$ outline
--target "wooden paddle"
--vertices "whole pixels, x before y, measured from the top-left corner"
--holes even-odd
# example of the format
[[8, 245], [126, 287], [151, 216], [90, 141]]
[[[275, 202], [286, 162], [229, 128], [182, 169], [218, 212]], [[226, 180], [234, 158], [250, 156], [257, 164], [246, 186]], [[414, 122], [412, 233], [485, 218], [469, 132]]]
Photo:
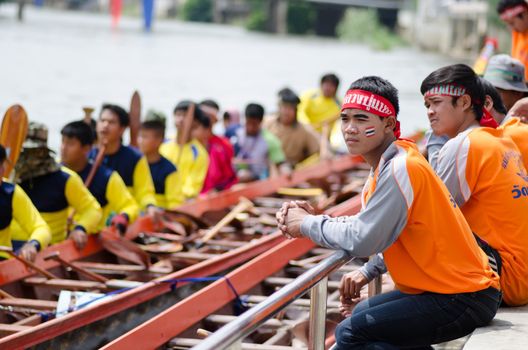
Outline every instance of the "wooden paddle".
[[92, 107], [83, 107], [84, 114], [83, 121], [89, 125], [91, 126], [92, 118], [92, 113], [94, 112], [94, 108]]
[[244, 197], [241, 197], [239, 203], [206, 234], [203, 238], [198, 240], [195, 245], [195, 249], [199, 249], [208, 241], [215, 237], [220, 231], [224, 227], [237, 217], [237, 215], [241, 213], [251, 209], [255, 205], [251, 201]]
[[23, 108], [23, 107], [17, 104], [10, 107], [6, 112], [3, 119], [0, 134], [0, 144], [6, 148], [7, 156], [8, 161], [5, 168], [4, 177], [8, 178], [16, 163], [21, 152], [23, 143], [26, 137], [28, 128], [28, 119], [27, 114]]
[[498, 43], [497, 39], [488, 37], [485, 41], [484, 45], [479, 56], [475, 62], [473, 68], [476, 74], [480, 76], [483, 76], [485, 72], [491, 57], [498, 48]]
[[105, 249], [117, 256], [123, 259], [142, 266], [146, 269], [148, 269], [150, 265], [150, 256], [142, 250], [134, 243], [122, 237], [114, 227], [107, 227], [102, 230], [100, 234], [102, 244]]
[[189, 142], [191, 138], [191, 132], [195, 109], [196, 107], [194, 103], [191, 103], [188, 108], [186, 114], [184, 118], [182, 130], [178, 130], [177, 139], [177, 143], [179, 146], [179, 151], [176, 166], [178, 169], [180, 163], [183, 152], [183, 148], [185, 144]]
[[[105, 154], [105, 150], [106, 146], [103, 142], [99, 149], [91, 169], [90, 170], [86, 179], [84, 182], [85, 187], [88, 188], [91, 184], [93, 180], [98, 169], [102, 163]], [[67, 219], [67, 225], [68, 229], [71, 227], [75, 213], [75, 210], [72, 210], [70, 214]]]
[[138, 91], [136, 90], [133, 94], [131, 100], [129, 113], [130, 123], [129, 127], [130, 131], [130, 145], [137, 148], [138, 144], [137, 140], [140, 127], [141, 123], [141, 99]]
[[49, 260], [53, 260], [58, 262], [62, 265], [84, 275], [89, 278], [98, 282], [105, 283], [109, 280], [101, 275], [94, 273], [67, 261], [61, 258], [59, 252], [55, 251], [49, 255], [44, 258], [45, 261]]
[[49, 272], [37, 266], [37, 265], [14, 253], [11, 247], [1, 246], [0, 245], [0, 250], [1, 252], [5, 252], [7, 253], [24, 264], [25, 266], [34, 270], [48, 279], [54, 279], [59, 278]]

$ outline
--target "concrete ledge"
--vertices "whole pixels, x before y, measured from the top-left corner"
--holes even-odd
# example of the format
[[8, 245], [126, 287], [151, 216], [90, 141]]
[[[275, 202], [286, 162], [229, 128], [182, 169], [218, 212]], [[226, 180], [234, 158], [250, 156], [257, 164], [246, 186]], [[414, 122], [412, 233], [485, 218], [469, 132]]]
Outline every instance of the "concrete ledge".
[[466, 350], [481, 350], [485, 349], [500, 350], [523, 350], [528, 349], [528, 306], [510, 308], [506, 307], [500, 308], [495, 318], [489, 326], [476, 329], [468, 340], [463, 349]]

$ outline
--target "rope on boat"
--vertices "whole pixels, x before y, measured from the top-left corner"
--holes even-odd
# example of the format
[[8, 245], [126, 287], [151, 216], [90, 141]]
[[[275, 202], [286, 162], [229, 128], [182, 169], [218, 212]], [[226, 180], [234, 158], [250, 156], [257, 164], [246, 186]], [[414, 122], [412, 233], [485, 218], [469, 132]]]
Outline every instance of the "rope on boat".
[[[212, 276], [208, 277], [192, 277], [155, 281], [154, 283], [169, 283], [171, 291], [175, 291], [178, 283], [183, 282], [194, 283], [218, 281], [216, 280], [225, 279], [228, 286], [235, 295], [235, 310], [241, 314], [249, 308], [248, 303], [239, 294], [233, 284], [227, 276]], [[121, 289], [115, 290], [76, 306], [69, 309], [68, 312], [79, 310], [103, 298], [114, 295], [117, 295], [138, 287], [127, 287]], [[55, 317], [55, 313], [51, 312], [39, 312], [42, 322], [45, 322]]]

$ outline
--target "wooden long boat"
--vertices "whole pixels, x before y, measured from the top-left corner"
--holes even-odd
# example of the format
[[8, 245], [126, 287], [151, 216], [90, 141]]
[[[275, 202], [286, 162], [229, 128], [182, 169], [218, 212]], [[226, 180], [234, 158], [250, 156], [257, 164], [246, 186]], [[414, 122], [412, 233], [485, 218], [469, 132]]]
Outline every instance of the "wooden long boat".
[[[47, 248], [37, 258], [37, 265], [59, 277], [49, 279], [37, 276], [22, 263], [12, 259], [0, 263], [0, 288], [3, 292], [0, 302], [0, 348], [12, 349], [27, 348], [98, 348], [204, 287], [208, 282], [190, 283], [185, 278], [222, 274], [249, 260], [282, 244], [284, 238], [269, 227], [259, 231], [255, 229], [259, 224], [257, 218], [237, 222], [238, 230], [232, 226], [221, 233], [222, 238], [212, 240], [196, 251], [165, 254], [153, 254], [154, 261], [170, 260], [174, 272], [167, 272], [165, 264], [155, 264], [148, 269], [124, 262], [108, 252], [98, 237], [90, 237], [87, 246], [79, 252], [69, 240]], [[351, 177], [365, 178], [366, 172], [360, 158], [345, 156], [323, 162], [296, 172], [290, 177], [278, 177], [250, 184], [244, 187], [216, 194], [181, 207], [178, 211], [203, 219], [213, 218], [213, 222], [224, 215], [229, 207], [237, 204], [241, 197], [249, 198], [257, 205], [257, 209], [269, 217], [283, 200], [270, 197], [282, 187], [292, 187], [308, 182], [329, 184], [328, 179], [336, 178], [337, 183], [352, 180], [339, 174], [355, 169], [360, 172]], [[111, 292], [116, 288], [86, 278], [84, 274], [71, 271], [55, 260], [44, 260], [49, 255], [57, 252], [67, 262], [73, 262], [82, 269], [101, 274], [109, 278], [135, 282], [134, 287], [123, 291], [99, 303], [75, 310], [59, 318], [54, 318], [58, 290], [64, 289], [88, 291]], [[168, 280], [179, 283], [163, 283]], [[336, 190], [335, 186], [327, 192]]]
[[[283, 241], [269, 250], [227, 274], [226, 279], [218, 280], [193, 294], [110, 343], [102, 348], [106, 350], [128, 349], [132, 347], [140, 349], [154, 349], [159, 347], [175, 349], [187, 349], [197, 344], [200, 340], [198, 329], [213, 331], [236, 317], [238, 309], [232, 287], [240, 294], [249, 293], [241, 298], [251, 304], [257, 303], [273, 292], [275, 287], [285, 285], [326, 256], [330, 251], [318, 248], [308, 238]], [[304, 334], [309, 304], [309, 300], [301, 299], [293, 303], [280, 318], [268, 321], [258, 334], [253, 336], [250, 344], [244, 344], [241, 349], [255, 349], [282, 350], [304, 348], [302, 343], [292, 341], [297, 331]], [[328, 215], [353, 215], [361, 208], [360, 194], [347, 201], [327, 211]], [[341, 319], [336, 309], [339, 295], [336, 291], [338, 282], [343, 271], [350, 271], [350, 267], [345, 267], [330, 277], [331, 293], [328, 300], [328, 305], [334, 308], [334, 325]], [[289, 312], [295, 316], [288, 317]], [[328, 328], [330, 334], [332, 327]]]

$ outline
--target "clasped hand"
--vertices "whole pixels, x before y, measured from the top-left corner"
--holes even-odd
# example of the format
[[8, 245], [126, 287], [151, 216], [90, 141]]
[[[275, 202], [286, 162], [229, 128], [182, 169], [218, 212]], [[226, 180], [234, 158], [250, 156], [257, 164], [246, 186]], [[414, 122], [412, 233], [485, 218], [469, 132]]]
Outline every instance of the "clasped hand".
[[302, 237], [301, 226], [303, 220], [305, 216], [315, 214], [315, 210], [307, 201], [292, 201], [283, 203], [281, 209], [277, 212], [276, 217], [279, 230], [289, 239]]

